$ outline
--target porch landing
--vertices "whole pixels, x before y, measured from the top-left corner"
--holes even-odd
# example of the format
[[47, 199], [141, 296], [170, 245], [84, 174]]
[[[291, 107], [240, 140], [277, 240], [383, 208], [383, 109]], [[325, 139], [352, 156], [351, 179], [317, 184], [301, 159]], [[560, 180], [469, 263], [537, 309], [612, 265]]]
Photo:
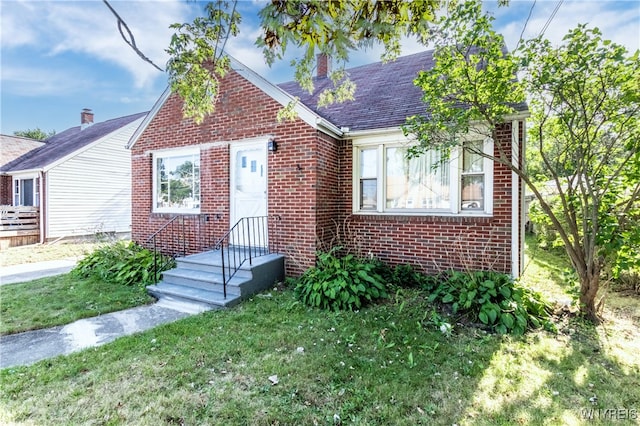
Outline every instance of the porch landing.
[[[222, 271], [222, 259], [220, 251], [209, 251], [176, 259], [177, 267], [162, 273], [162, 278], [157, 284], [146, 287], [149, 293], [159, 299], [160, 303], [167, 305], [175, 304], [190, 305], [194, 310], [201, 311], [233, 306], [254, 294], [271, 287], [276, 283], [284, 279], [284, 256], [280, 254], [269, 254], [252, 258], [251, 264], [246, 260], [231, 279], [227, 279], [226, 298], [224, 297]], [[225, 266], [227, 278], [230, 270]]]

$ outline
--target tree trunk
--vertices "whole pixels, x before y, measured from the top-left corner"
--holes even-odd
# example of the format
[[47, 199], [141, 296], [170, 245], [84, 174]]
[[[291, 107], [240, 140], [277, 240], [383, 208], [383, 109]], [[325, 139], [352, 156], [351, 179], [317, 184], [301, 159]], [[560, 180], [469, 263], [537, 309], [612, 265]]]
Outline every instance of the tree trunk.
[[581, 293], [580, 291], [580, 311], [586, 318], [595, 324], [599, 323], [601, 319], [599, 313], [599, 307], [596, 301], [599, 288], [600, 274], [600, 269], [598, 265], [589, 265], [588, 270], [586, 271], [577, 271], [580, 278]]

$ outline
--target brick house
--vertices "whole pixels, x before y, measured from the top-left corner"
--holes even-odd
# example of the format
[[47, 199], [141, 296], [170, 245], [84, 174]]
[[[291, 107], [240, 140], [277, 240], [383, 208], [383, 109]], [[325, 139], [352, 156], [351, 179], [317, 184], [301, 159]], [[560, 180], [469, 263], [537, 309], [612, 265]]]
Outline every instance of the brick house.
[[[222, 80], [215, 112], [200, 125], [183, 117], [180, 97], [166, 90], [129, 142], [132, 156], [132, 239], [141, 243], [178, 214], [194, 222], [187, 238], [198, 239], [201, 228], [214, 237], [221, 235], [242, 217], [267, 215], [280, 218], [277, 228], [269, 233], [269, 240], [286, 258], [286, 275], [297, 275], [314, 264], [316, 250], [338, 243], [365, 255], [371, 255], [391, 264], [410, 263], [431, 272], [448, 269], [491, 269], [519, 275], [522, 263], [523, 233], [523, 184], [509, 169], [466, 151], [454, 153], [445, 165], [434, 169], [440, 155], [435, 152], [410, 161], [404, 155], [409, 142], [400, 129], [407, 116], [426, 113], [420, 90], [412, 83], [418, 72], [433, 65], [432, 51], [402, 57], [388, 64], [375, 63], [347, 70], [357, 86], [355, 101], [317, 108], [317, 94], [330, 83], [324, 58], [320, 57], [314, 95], [303, 92], [296, 83], [274, 85], [234, 59], [231, 72]], [[526, 106], [499, 130], [499, 141], [469, 134], [468, 142], [490, 152], [500, 143], [515, 160], [522, 158], [526, 112]], [[296, 121], [278, 122], [275, 115], [295, 97], [299, 98]]]

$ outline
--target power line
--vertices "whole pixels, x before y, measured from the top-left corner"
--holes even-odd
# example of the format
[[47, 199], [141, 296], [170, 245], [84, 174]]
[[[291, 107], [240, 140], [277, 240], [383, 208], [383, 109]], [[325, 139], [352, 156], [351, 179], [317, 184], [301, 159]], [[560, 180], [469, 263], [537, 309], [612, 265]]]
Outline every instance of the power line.
[[[160, 71], [164, 73], [164, 70], [155, 64], [152, 60], [145, 56], [142, 52], [137, 46], [133, 34], [124, 20], [123, 20], [109, 3], [107, 0], [102, 0], [117, 19], [118, 23], [118, 29], [122, 38], [136, 53], [139, 57], [153, 66]], [[126, 31], [127, 35], [123, 32]]]
[[536, 4], [536, 0], [534, 0], [527, 17], [519, 38], [515, 48], [514, 50], [517, 50], [519, 45], [523, 39], [523, 36], [529, 21], [532, 15], [533, 10]]
[[229, 25], [225, 39], [220, 53], [220, 57], [223, 54], [228, 40], [230, 36], [232, 23], [235, 14], [238, 1], [239, 0], [235, 0], [233, 6], [232, 12], [230, 16]]
[[549, 18], [543, 27], [538, 37], [542, 36], [547, 29], [551, 22], [555, 16], [558, 10], [562, 4], [564, 0], [560, 0], [553, 11]]

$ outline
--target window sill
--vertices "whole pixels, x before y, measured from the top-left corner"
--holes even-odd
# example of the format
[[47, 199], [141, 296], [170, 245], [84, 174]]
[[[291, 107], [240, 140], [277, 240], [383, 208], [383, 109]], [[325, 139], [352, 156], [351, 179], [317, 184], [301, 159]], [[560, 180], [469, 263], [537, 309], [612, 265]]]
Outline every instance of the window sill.
[[176, 209], [174, 210], [155, 210], [151, 212], [151, 214], [156, 215], [196, 215], [200, 214], [200, 209], [180, 210]]
[[463, 212], [459, 213], [441, 212], [398, 212], [400, 211], [390, 212], [364, 211], [355, 211], [351, 213], [355, 216], [367, 216], [390, 217], [402, 217], [406, 216], [413, 217], [435, 217], [458, 218], [492, 218], [493, 214], [482, 212]]

